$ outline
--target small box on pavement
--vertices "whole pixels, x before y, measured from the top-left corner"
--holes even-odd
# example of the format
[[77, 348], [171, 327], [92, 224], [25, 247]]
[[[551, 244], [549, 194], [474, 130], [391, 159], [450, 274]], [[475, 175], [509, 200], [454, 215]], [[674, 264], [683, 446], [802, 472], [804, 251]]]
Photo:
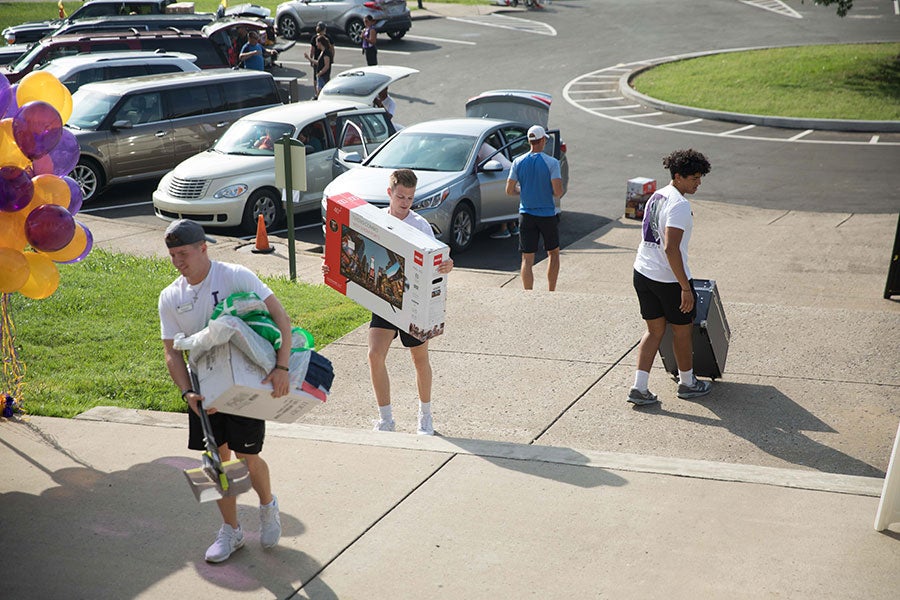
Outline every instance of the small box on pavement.
[[629, 179], [627, 183], [625, 217], [627, 218], [641, 220], [643, 219], [644, 207], [646, 203], [655, 191], [657, 185], [656, 180], [643, 177]]
[[267, 375], [263, 368], [253, 362], [240, 350], [230, 343], [216, 346], [202, 355], [191, 368], [199, 383], [199, 391], [204, 397], [203, 408], [214, 408], [221, 412], [260, 419], [289, 423], [294, 422], [315, 407], [322, 405], [323, 401], [293, 387], [286, 396], [275, 398], [271, 397], [272, 385], [260, 383]]
[[447, 277], [437, 271], [449, 254], [449, 247], [350, 193], [328, 198], [326, 217], [325, 263], [328, 267], [325, 283], [419, 340], [426, 340], [443, 333], [446, 304]]

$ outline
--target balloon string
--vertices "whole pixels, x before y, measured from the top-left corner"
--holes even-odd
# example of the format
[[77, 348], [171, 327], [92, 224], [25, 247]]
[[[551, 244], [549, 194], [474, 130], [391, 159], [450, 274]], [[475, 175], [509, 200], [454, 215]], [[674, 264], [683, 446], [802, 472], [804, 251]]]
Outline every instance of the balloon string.
[[9, 305], [9, 294], [5, 293], [0, 298], [0, 357], [2, 357], [2, 380], [4, 396], [2, 404], [2, 417], [11, 418], [17, 413], [24, 413], [21, 402], [25, 379], [26, 365], [19, 357], [16, 346], [16, 333]]

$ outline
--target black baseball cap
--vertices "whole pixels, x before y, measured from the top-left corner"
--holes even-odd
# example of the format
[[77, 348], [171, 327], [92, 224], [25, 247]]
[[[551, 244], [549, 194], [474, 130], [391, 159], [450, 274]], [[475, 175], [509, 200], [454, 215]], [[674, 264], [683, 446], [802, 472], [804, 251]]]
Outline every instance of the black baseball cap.
[[165, 243], [168, 248], [173, 248], [192, 244], [203, 241], [213, 243], [217, 243], [214, 239], [207, 237], [202, 227], [195, 222], [184, 219], [173, 221], [167, 228], [165, 234]]

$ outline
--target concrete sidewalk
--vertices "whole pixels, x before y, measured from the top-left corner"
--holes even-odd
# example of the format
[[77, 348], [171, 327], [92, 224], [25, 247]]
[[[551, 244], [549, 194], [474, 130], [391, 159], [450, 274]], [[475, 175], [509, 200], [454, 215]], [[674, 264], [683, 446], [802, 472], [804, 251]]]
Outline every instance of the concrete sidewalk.
[[[206, 565], [202, 556], [219, 523], [215, 506], [196, 504], [179, 470], [198, 464], [196, 454], [185, 450], [184, 415], [97, 408], [73, 420], [45, 418], [0, 423], [0, 455], [7, 475], [0, 482], [0, 541], [13, 561], [0, 583], [2, 597], [149, 598], [173, 597], [294, 598], [649, 598], [894, 598], [900, 586], [900, 525], [883, 534], [872, 527], [898, 417], [900, 304], [881, 299], [897, 217], [892, 215], [819, 214], [761, 210], [694, 199], [695, 228], [690, 255], [696, 276], [717, 278], [733, 334], [726, 373], [707, 400], [692, 403], [674, 398], [674, 383], [656, 367], [650, 385], [663, 400], [661, 407], [637, 411], [623, 401], [634, 369], [634, 349], [642, 331], [628, 279], [639, 225], [621, 218], [563, 251], [559, 293], [522, 291], [515, 272], [454, 271], [449, 281], [447, 333], [433, 340], [435, 423], [442, 438], [368, 432], [375, 411], [365, 364], [364, 326], [324, 349], [338, 373], [331, 399], [301, 424], [270, 426], [266, 450], [286, 529], [280, 546], [262, 551], [253, 493], [239, 500], [248, 545], [223, 565]], [[159, 227], [127, 225], [83, 214], [99, 248], [164, 255]], [[398, 346], [389, 357], [398, 428], [414, 431], [415, 393], [407, 355]], [[287, 274], [286, 247], [271, 255], [252, 255], [246, 242], [221, 237], [210, 249], [214, 258], [241, 262], [264, 274]], [[319, 283], [321, 256], [301, 245], [298, 262], [301, 279]]]

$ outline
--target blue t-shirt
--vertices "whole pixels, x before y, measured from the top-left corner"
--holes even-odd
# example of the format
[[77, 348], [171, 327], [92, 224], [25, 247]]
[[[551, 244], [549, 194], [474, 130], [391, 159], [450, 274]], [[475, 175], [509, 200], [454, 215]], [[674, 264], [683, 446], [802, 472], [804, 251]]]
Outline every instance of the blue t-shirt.
[[520, 189], [520, 203], [519, 212], [536, 216], [553, 216], [558, 213], [554, 201], [552, 179], [561, 179], [560, 165], [558, 160], [542, 152], [529, 152], [517, 157], [513, 162], [508, 178], [519, 183]]
[[253, 51], [258, 52], [251, 57], [244, 60], [244, 67], [247, 69], [260, 70], [260, 71], [264, 70], [263, 47], [259, 44], [251, 44], [248, 42], [242, 47], [240, 54]]

